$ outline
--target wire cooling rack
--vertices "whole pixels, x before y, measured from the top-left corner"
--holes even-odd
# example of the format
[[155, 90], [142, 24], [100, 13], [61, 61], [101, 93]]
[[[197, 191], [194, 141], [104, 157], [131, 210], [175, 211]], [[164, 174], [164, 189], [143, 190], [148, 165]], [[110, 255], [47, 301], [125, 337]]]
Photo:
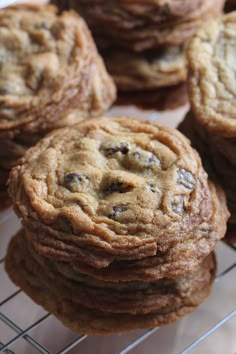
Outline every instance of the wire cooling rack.
[[[0, 261], [0, 352], [11, 354], [21, 353], [28, 354], [38, 353], [49, 354], [80, 353], [85, 353], [89, 343], [95, 341], [93, 348], [88, 353], [98, 352], [100, 344], [104, 346], [109, 337], [89, 337], [86, 335], [79, 335], [69, 331], [65, 328], [50, 314], [45, 312], [30, 300], [6, 278], [4, 270], [4, 256]], [[145, 331], [139, 331], [125, 337], [119, 336], [113, 336], [112, 343], [116, 337], [120, 344], [120, 348], [112, 351], [112, 347], [107, 351], [103, 350], [103, 354], [114, 354], [139, 353], [139, 346], [143, 348], [140, 353], [149, 353], [149, 343], [153, 338], [157, 349], [158, 343], [157, 333], [161, 331], [161, 337], [169, 331], [176, 334], [179, 330], [179, 325], [184, 319], [177, 322], [177, 327], [173, 329], [167, 328], [156, 328]], [[213, 336], [215, 332], [236, 317], [236, 308], [225, 314], [222, 318], [206, 329], [191, 342], [187, 344], [183, 343], [182, 349], [176, 351], [172, 347], [168, 353], [183, 354], [193, 351], [200, 347], [201, 343], [206, 341], [209, 336]], [[236, 256], [236, 246], [231, 245], [227, 245], [222, 242], [221, 245], [225, 252], [230, 252], [230, 260], [228, 265], [218, 273], [215, 283], [222, 288], [224, 279], [228, 277], [234, 278], [233, 273], [236, 269], [235, 254]], [[47, 325], [47, 333], [48, 337], [54, 337], [54, 342], [59, 340], [54, 336], [55, 322], [60, 328], [59, 332], [62, 339], [64, 333], [67, 338], [66, 344], [60, 340], [60, 348], [52, 349], [48, 348], [43, 337], [37, 335], [43, 331], [43, 327]], [[4, 224], [8, 226], [16, 223], [16, 230], [19, 226], [13, 213], [11, 209], [0, 216], [0, 227]], [[3, 283], [7, 279], [7, 293], [4, 297], [4, 290]], [[10, 310], [13, 306], [18, 315], [14, 318]], [[37, 309], [38, 318], [35, 321], [34, 310]], [[233, 331], [236, 332], [236, 322], [233, 326]], [[235, 352], [225, 351], [224, 353], [234, 354]], [[5, 253], [6, 245], [3, 250], [1, 246], [1, 251]], [[227, 302], [227, 296], [221, 300]], [[202, 353], [207, 351], [201, 350], [196, 352]], [[7, 329], [12, 333], [5, 334]], [[7, 234], [8, 241], [12, 237]], [[50, 321], [54, 321], [54, 324], [49, 325]], [[181, 333], [177, 333], [178, 337], [180, 338]], [[218, 353], [215, 348], [213, 353]], [[220, 257], [222, 250], [218, 252]], [[22, 308], [27, 309], [21, 312]], [[101, 338], [102, 343], [98, 343]], [[167, 338], [171, 339], [168, 334]], [[216, 288], [213, 292], [217, 292]], [[215, 311], [219, 310], [215, 307]]]

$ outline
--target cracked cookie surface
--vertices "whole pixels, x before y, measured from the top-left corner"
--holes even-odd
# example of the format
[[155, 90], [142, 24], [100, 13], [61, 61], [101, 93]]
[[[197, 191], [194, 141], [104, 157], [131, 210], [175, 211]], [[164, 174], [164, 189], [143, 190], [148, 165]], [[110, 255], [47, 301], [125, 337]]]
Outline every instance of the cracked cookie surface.
[[[70, 0], [70, 4], [71, 8], [77, 9], [88, 23], [95, 37], [96, 42], [100, 48], [112, 46], [121, 46], [136, 51], [140, 51], [150, 48], [154, 48], [160, 45], [176, 45], [181, 44], [193, 34], [200, 25], [201, 22], [221, 12], [224, 2], [223, 0], [212, 1], [212, 0], [187, 1], [181, 0], [167, 2], [162, 0], [152, 1], [116, 1], [118, 0], [110, 1], [82, 0], [76, 1]], [[109, 25], [109, 31], [105, 30]]]
[[61, 115], [66, 109], [81, 108], [89, 112], [100, 113], [105, 111], [115, 98], [115, 89], [112, 81], [107, 74], [99, 57], [88, 29], [83, 19], [73, 12], [64, 12], [59, 16], [55, 6], [40, 6], [20, 5], [1, 10], [0, 15], [0, 138], [12, 138], [23, 133], [46, 130], [59, 120]]
[[[178, 247], [188, 241], [190, 254], [198, 241], [206, 246], [198, 248], [197, 261], [206, 256], [225, 232], [225, 223], [228, 216], [223, 193], [214, 187], [209, 187], [207, 176], [202, 167], [199, 156], [190, 146], [188, 141], [176, 130], [145, 121], [140, 121], [129, 118], [105, 118], [84, 121], [69, 128], [56, 131], [50, 134], [37, 145], [26, 153], [20, 164], [13, 169], [11, 174], [9, 191], [14, 203], [16, 212], [22, 218], [29, 237], [33, 237], [35, 246], [41, 252], [58, 259], [82, 261], [96, 268], [106, 267], [116, 260], [131, 260], [154, 256], [159, 252], [171, 252], [171, 258], [183, 256], [183, 252], [178, 251]], [[162, 277], [166, 270], [162, 269], [156, 277]], [[192, 257], [197, 254], [193, 250]]]
[[191, 106], [196, 118], [208, 131], [224, 137], [236, 137], [236, 110], [234, 104], [236, 93], [236, 87], [234, 78], [236, 67], [234, 58], [236, 53], [235, 41], [236, 35], [236, 13], [231, 13], [224, 16], [220, 19], [211, 20], [204, 26], [197, 33], [191, 40], [187, 49], [187, 59], [189, 71], [189, 77], [188, 82]]
[[226, 138], [218, 135], [205, 129], [204, 126], [200, 125], [193, 112], [190, 110], [181, 124], [178, 129], [190, 139], [192, 144], [199, 152], [202, 158], [206, 170], [211, 178], [218, 181], [223, 188], [227, 199], [227, 204], [231, 214], [227, 227], [226, 241], [231, 240], [235, 242], [236, 207], [236, 198], [235, 189], [236, 185], [235, 180], [236, 175], [235, 171], [236, 161], [236, 151], [235, 138]]

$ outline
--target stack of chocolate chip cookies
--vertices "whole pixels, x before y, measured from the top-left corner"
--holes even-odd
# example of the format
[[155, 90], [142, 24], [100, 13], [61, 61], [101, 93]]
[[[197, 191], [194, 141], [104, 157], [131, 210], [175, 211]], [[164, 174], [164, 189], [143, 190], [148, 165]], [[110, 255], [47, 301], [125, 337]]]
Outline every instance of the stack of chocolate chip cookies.
[[[86, 20], [91, 29], [98, 47], [103, 56], [108, 70], [112, 75], [120, 91], [131, 92], [135, 91], [133, 100], [139, 91], [148, 91], [146, 97], [150, 97], [152, 91], [160, 88], [176, 86], [186, 81], [186, 72], [184, 52], [185, 43], [196, 31], [202, 23], [220, 14], [224, 4], [224, 0], [199, 0], [195, 1], [177, 0], [172, 1], [152, 0], [114, 0], [110, 1], [102, 0], [69, 0], [68, 3], [71, 8], [77, 9]], [[183, 90], [176, 91], [172, 99], [178, 101], [178, 93], [184, 94]], [[62, 2], [60, 0], [56, 0], [56, 4]]]
[[6, 260], [6, 269], [11, 279], [39, 304], [57, 316], [67, 326], [82, 333], [107, 334], [162, 325], [175, 321], [193, 310], [209, 295], [215, 272], [215, 261], [213, 251], [217, 243], [225, 234], [228, 215], [224, 193], [220, 188], [209, 181], [196, 151], [192, 149], [187, 139], [176, 130], [145, 121], [123, 118], [99, 118], [92, 120], [85, 120], [70, 127], [60, 129], [49, 134], [34, 147], [28, 150], [17, 166], [11, 171], [9, 189], [16, 213], [21, 218], [23, 229], [11, 240]]
[[193, 144], [199, 151], [206, 165], [208, 172], [219, 181], [224, 188], [227, 196], [228, 205], [231, 213], [228, 230], [228, 239], [235, 240], [236, 224], [236, 196], [235, 192], [236, 182], [236, 116], [235, 99], [236, 95], [235, 74], [236, 66], [235, 61], [236, 49], [235, 45], [236, 37], [236, 13], [233, 12], [218, 20], [213, 20], [203, 27], [193, 38], [188, 46], [187, 55], [189, 70], [189, 77], [188, 82], [191, 106], [191, 110], [180, 127], [181, 131], [190, 138]]
[[[6, 193], [5, 185], [9, 170], [24, 153], [29, 146], [31, 146], [49, 131], [56, 127], [68, 125], [87, 116], [99, 115], [109, 108], [115, 98], [115, 88], [112, 80], [107, 73], [102, 60], [97, 53], [96, 48], [85, 22], [76, 14], [72, 12], [65, 12], [58, 16], [55, 6], [39, 6], [21, 5], [0, 10], [0, 189], [1, 197]], [[70, 113], [71, 109], [77, 109], [78, 114]], [[1, 207], [5, 201], [1, 198]]]

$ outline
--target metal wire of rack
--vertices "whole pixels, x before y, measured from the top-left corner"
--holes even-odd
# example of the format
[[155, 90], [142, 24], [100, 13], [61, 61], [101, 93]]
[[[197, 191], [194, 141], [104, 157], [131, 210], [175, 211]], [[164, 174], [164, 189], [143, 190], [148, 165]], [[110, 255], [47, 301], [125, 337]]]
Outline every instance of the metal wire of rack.
[[[42, 316], [36, 321], [32, 323], [24, 329], [19, 326], [11, 319], [2, 312], [3, 308], [12, 301], [16, 299], [21, 294], [21, 290], [18, 289], [14, 291], [0, 302], [0, 324], [2, 323], [10, 328], [15, 334], [10, 340], [4, 343], [1, 337], [1, 332], [0, 335], [0, 352], [11, 354], [16, 354], [16, 352], [10, 348], [11, 346], [18, 343], [22, 339], [26, 342], [39, 353], [46, 354], [63, 354], [67, 353], [72, 349], [76, 347], [79, 351], [79, 344], [83, 342], [89, 336], [85, 335], [79, 335], [58, 351], [54, 352], [51, 351], [42, 343], [33, 338], [30, 333], [33, 329], [37, 329], [42, 324], [52, 315], [47, 313]], [[178, 354], [184, 354], [188, 353], [195, 348], [209, 336], [213, 334], [218, 329], [234, 317], [236, 317], [236, 308], [227, 314], [219, 321], [193, 341], [193, 342], [180, 352]], [[133, 350], [159, 330], [159, 328], [155, 328], [146, 331], [140, 335], [137, 338], [127, 345], [117, 353], [114, 354], [126, 354]], [[220, 283], [224, 277], [236, 268], [236, 262], [232, 263], [218, 275], [215, 281]], [[236, 246], [232, 245], [227, 245], [227, 247], [236, 252]], [[6, 214], [0, 221], [0, 223], [6, 220]], [[4, 264], [4, 258], [0, 260], [0, 265]]]

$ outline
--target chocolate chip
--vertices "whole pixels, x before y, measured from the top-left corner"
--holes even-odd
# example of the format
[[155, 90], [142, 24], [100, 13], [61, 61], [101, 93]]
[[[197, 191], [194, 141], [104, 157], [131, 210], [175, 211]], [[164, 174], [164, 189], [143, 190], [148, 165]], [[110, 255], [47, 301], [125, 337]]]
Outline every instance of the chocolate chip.
[[200, 227], [199, 230], [204, 233], [208, 233], [212, 231], [212, 228], [209, 226], [203, 226], [205, 227]]
[[141, 153], [137, 151], [134, 151], [132, 155], [136, 158], [139, 159], [141, 159]]
[[131, 158], [132, 159], [133, 157], [133, 159], [139, 167], [147, 168], [151, 168], [155, 166], [161, 167], [160, 166], [160, 162], [157, 158], [156, 156], [155, 156], [151, 153], [140, 149], [140, 151], [137, 150], [132, 153]]
[[172, 210], [174, 213], [179, 214], [183, 214], [184, 210], [184, 200], [182, 195], [175, 195], [173, 200], [171, 204]]
[[70, 172], [72, 173], [67, 173], [64, 177], [64, 181], [66, 188], [68, 188], [70, 191], [75, 192], [80, 191], [84, 186], [84, 188], [89, 185], [89, 177], [81, 173]]
[[70, 183], [75, 181], [78, 182], [82, 183], [84, 180], [88, 180], [88, 177], [85, 175], [77, 173], [69, 173], [65, 175], [65, 182]]
[[178, 169], [177, 174], [178, 174], [177, 183], [184, 186], [186, 188], [190, 190], [193, 190], [195, 185], [195, 180], [192, 174], [184, 169]]
[[151, 164], [155, 163], [154, 164], [160, 163], [159, 162], [159, 160], [153, 155], [148, 159], [148, 163]]
[[67, 219], [65, 219], [65, 221], [66, 231], [72, 233], [73, 231], [73, 226], [71, 222]]
[[107, 189], [106, 187], [106, 192], [111, 193], [124, 193], [128, 192], [133, 189], [133, 187], [125, 184], [121, 182], [113, 182]]
[[181, 289], [181, 293], [184, 295], [186, 295], [190, 293], [190, 287], [185, 287]]
[[73, 226], [71, 222], [66, 217], [62, 217], [58, 219], [56, 223], [56, 229], [61, 230], [64, 232], [69, 233], [73, 233]]
[[102, 149], [103, 150], [104, 150], [107, 156], [111, 156], [119, 152], [123, 155], [125, 155], [129, 152], [129, 148], [128, 143], [124, 142], [122, 142], [118, 144], [103, 144]]
[[160, 191], [157, 185], [153, 184], [154, 183], [149, 183], [148, 186], [149, 190], [153, 193], [159, 193]]
[[170, 11], [169, 6], [166, 2], [165, 5], [164, 3], [162, 7], [161, 5], [160, 12], [160, 16], [166, 18], [164, 17], [168, 17], [170, 15]]
[[112, 209], [112, 213], [107, 216], [109, 219], [116, 220], [117, 216], [121, 213], [128, 210], [128, 207], [124, 205], [116, 205], [118, 206], [114, 206]]

